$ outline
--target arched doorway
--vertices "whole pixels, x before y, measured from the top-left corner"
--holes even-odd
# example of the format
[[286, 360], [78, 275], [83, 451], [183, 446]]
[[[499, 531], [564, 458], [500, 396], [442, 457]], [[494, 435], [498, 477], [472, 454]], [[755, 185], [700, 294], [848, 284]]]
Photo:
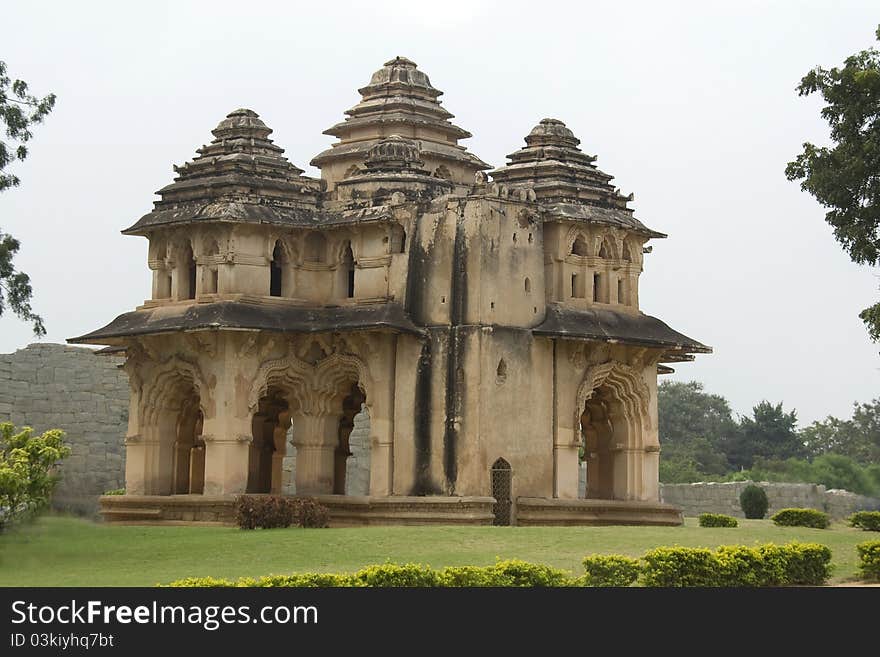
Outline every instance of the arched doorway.
[[342, 495], [347, 493], [346, 479], [348, 459], [352, 456], [350, 439], [354, 425], [354, 418], [360, 411], [366, 398], [355, 382], [351, 387], [348, 394], [342, 401], [342, 415], [339, 422], [338, 441], [334, 455], [334, 470], [333, 493]]
[[200, 494], [204, 492], [205, 469], [205, 444], [202, 437], [203, 415], [199, 407], [199, 399], [197, 395], [186, 400], [182, 406], [177, 425], [174, 455], [174, 472], [173, 493], [178, 494]]
[[249, 451], [248, 481], [246, 491], [250, 493], [280, 493], [282, 486], [282, 469], [285, 450], [287, 432], [290, 425], [289, 403], [278, 389], [270, 389], [264, 397], [260, 399], [257, 411], [252, 418], [252, 440]]
[[[575, 432], [573, 447], [582, 449], [582, 458], [586, 465], [585, 497], [597, 499], [636, 500], [656, 498], [656, 485], [652, 488], [649, 483], [656, 480], [656, 458], [652, 461], [646, 457], [647, 449], [646, 444], [651, 444], [649, 411], [650, 392], [639, 371], [624, 363], [611, 361], [588, 368], [578, 391], [574, 422]], [[565, 461], [564, 467], [581, 465], [576, 457], [573, 461]], [[567, 481], [578, 480], [566, 475]], [[563, 461], [557, 461], [557, 467], [563, 466]]]
[[494, 525], [501, 526], [508, 526], [512, 524], [512, 470], [510, 465], [504, 458], [498, 458], [491, 467], [491, 478], [492, 496], [495, 500], [493, 507]]
[[607, 395], [600, 389], [585, 403], [580, 420], [583, 449], [583, 459], [586, 463], [586, 480], [585, 497], [596, 499], [614, 499], [614, 454], [612, 447], [613, 428]]

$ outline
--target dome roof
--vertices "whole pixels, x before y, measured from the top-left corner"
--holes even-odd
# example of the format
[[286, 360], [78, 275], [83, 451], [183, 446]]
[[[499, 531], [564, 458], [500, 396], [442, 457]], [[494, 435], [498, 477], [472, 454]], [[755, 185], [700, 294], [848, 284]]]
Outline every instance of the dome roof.
[[240, 108], [228, 114], [226, 118], [222, 120], [211, 133], [218, 139], [241, 138], [254, 138], [264, 139], [272, 132], [259, 117], [257, 113], [250, 109]]
[[575, 148], [580, 144], [580, 140], [576, 138], [572, 131], [560, 120], [551, 118], [546, 118], [541, 120], [539, 124], [534, 127], [525, 139], [526, 143], [531, 146], [536, 145], [555, 145], [564, 146]]
[[423, 71], [418, 70], [416, 63], [404, 57], [398, 56], [385, 63], [383, 67], [372, 75], [370, 82], [367, 86], [358, 91], [367, 98], [373, 93], [378, 92], [390, 85], [407, 87], [413, 91], [417, 90], [435, 98], [443, 93], [432, 86], [428, 77]]
[[397, 168], [417, 166], [421, 164], [419, 146], [415, 141], [401, 137], [400, 135], [395, 134], [387, 137], [373, 145], [368, 152], [366, 163], [369, 168], [386, 168], [390, 166]]

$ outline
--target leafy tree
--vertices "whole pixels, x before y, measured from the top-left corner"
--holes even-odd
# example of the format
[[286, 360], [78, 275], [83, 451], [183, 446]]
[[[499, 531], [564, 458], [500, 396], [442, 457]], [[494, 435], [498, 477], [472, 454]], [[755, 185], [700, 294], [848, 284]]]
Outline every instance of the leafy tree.
[[[684, 382], [665, 381], [658, 387], [658, 425], [663, 454], [660, 464], [667, 463], [666, 474], [671, 477], [675, 468], [677, 477], [688, 476], [695, 470], [704, 474], [722, 474], [730, 469], [727, 459], [720, 447], [737, 431], [728, 401], [722, 396], [705, 393], [702, 384], [696, 381]], [[662, 480], [671, 482], [671, 478]]]
[[70, 454], [70, 448], [64, 444], [64, 432], [57, 429], [47, 431], [41, 435], [35, 435], [31, 427], [25, 427], [17, 433], [12, 423], [0, 423], [0, 528], [43, 509], [48, 505], [51, 493], [57, 482], [57, 477], [51, 472], [56, 463]]
[[795, 428], [797, 424], [796, 411], [785, 413], [781, 403], [774, 405], [765, 400], [754, 407], [752, 417], [741, 417], [739, 430], [725, 446], [725, 451], [730, 464], [738, 468], [750, 468], [757, 458], [782, 460], [804, 456], [806, 451]]
[[[27, 82], [17, 79], [13, 80], [8, 76], [5, 63], [0, 60], [0, 119], [5, 127], [5, 136], [10, 142], [0, 139], [0, 191], [19, 185], [19, 178], [15, 175], [4, 171], [9, 164], [26, 159], [28, 152], [26, 144], [32, 137], [31, 129], [33, 125], [41, 123], [54, 106], [56, 98], [53, 93], [41, 98], [30, 95]], [[8, 306], [19, 318], [32, 323], [34, 334], [39, 337], [46, 334], [42, 319], [32, 311], [30, 303], [32, 291], [28, 274], [15, 270], [13, 258], [20, 248], [19, 242], [11, 236], [0, 231], [0, 317]]]
[[847, 456], [863, 464], [880, 464], [880, 397], [869, 403], [855, 403], [852, 419], [842, 420], [829, 415], [824, 421], [816, 421], [801, 431], [801, 436], [810, 454], [815, 456], [832, 453]]
[[[847, 58], [843, 67], [828, 69], [817, 67], [803, 77], [797, 89], [800, 97], [819, 92], [826, 103], [820, 114], [830, 125], [833, 147], [820, 147], [808, 142], [803, 144], [803, 152], [787, 165], [785, 172], [788, 180], [801, 180], [801, 188], [815, 197], [817, 201], [828, 209], [826, 220], [834, 229], [835, 236], [855, 263], [877, 265], [880, 260], [880, 146], [880, 51], [870, 47]], [[860, 318], [864, 321], [873, 340], [880, 341], [880, 302], [862, 311]], [[880, 41], [880, 27], [875, 34]]]

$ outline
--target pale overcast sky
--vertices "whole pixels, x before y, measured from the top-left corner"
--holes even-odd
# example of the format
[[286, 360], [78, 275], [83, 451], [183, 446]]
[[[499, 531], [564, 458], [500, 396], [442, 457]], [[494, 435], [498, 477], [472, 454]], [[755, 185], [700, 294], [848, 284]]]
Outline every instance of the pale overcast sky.
[[[33, 277], [35, 310], [44, 316], [50, 343], [87, 333], [143, 302], [150, 290], [146, 240], [118, 233], [152, 208], [153, 192], [173, 180], [172, 165], [188, 161], [227, 112], [243, 106], [259, 112], [292, 162], [316, 176], [308, 161], [333, 141], [321, 131], [341, 120], [373, 73], [396, 54], [412, 58], [444, 94], [441, 99], [458, 124], [475, 135], [464, 143], [492, 166], [501, 166], [539, 119], [552, 116], [566, 122], [624, 193], [634, 192], [636, 217], [670, 238], [654, 241], [641, 281], [642, 310], [716, 349], [694, 363], [677, 365], [673, 379], [703, 381], [707, 390], [726, 396], [739, 414], [765, 398], [796, 409], [803, 424], [830, 414], [849, 417], [852, 401], [868, 401], [880, 393], [880, 346], [871, 344], [857, 313], [878, 299], [878, 270], [851, 264], [824, 221], [824, 210], [782, 173], [803, 142], [828, 139], [818, 100], [798, 98], [794, 86], [813, 65], [838, 66], [848, 54], [873, 45], [880, 14], [878, 2], [460, 2], [152, 2], [6, 2], [0, 59], [37, 94], [56, 92], [59, 103], [44, 125], [36, 127], [29, 160], [13, 169], [22, 179], [21, 187], [0, 194], [0, 228], [23, 242], [16, 264]], [[0, 352], [11, 352], [33, 341], [30, 327], [8, 313], [0, 321]]]

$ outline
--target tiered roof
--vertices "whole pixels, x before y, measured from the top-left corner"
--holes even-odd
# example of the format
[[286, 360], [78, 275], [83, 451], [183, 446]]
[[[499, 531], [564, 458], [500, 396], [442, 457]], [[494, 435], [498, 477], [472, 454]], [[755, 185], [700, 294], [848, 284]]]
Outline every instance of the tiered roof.
[[238, 109], [228, 114], [212, 132], [215, 138], [209, 145], [197, 149], [198, 155], [191, 161], [174, 169], [177, 174], [174, 182], [158, 191], [162, 199], [154, 203], [154, 210], [123, 232], [127, 234], [140, 234], [155, 226], [203, 220], [284, 223], [300, 223], [302, 212], [312, 216], [321, 188], [320, 181], [302, 176], [303, 171], [283, 157], [284, 150], [273, 143], [269, 137], [272, 131], [253, 110]]
[[420, 140], [422, 153], [465, 169], [470, 179], [476, 171], [492, 168], [458, 144], [458, 140], [468, 138], [472, 134], [449, 122], [453, 115], [442, 107], [438, 98], [443, 92], [432, 86], [427, 75], [418, 69], [414, 62], [403, 57], [397, 57], [387, 63], [371, 77], [370, 84], [358, 90], [363, 100], [345, 113], [349, 117], [323, 132], [339, 138], [340, 142], [316, 156], [310, 164], [322, 168], [337, 159], [364, 159], [371, 147], [386, 135], [395, 134]]
[[633, 210], [626, 206], [633, 196], [625, 197], [609, 182], [614, 178], [594, 166], [596, 157], [583, 153], [579, 147], [580, 141], [562, 121], [545, 117], [525, 138], [527, 146], [507, 156], [510, 164], [491, 172], [492, 179], [509, 187], [526, 186], [533, 188], [537, 198], [550, 212], [563, 218], [581, 219], [610, 224], [644, 233], [654, 237], [665, 237], [662, 233], [653, 232], [632, 216]]

